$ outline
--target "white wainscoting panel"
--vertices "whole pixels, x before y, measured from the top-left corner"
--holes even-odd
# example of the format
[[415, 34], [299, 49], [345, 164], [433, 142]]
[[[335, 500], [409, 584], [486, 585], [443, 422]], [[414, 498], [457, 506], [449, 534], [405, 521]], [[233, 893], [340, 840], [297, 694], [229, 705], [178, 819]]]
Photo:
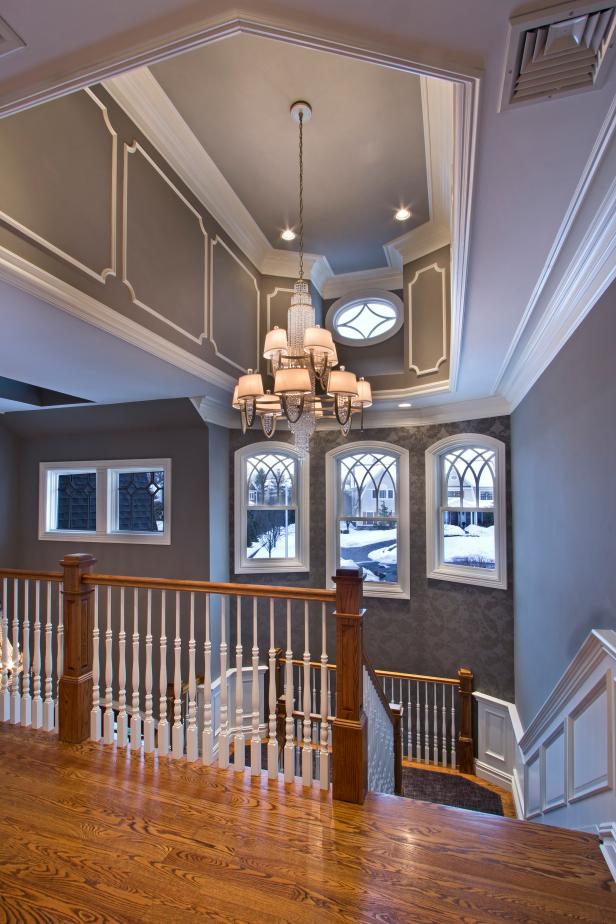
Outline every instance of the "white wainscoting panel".
[[526, 787], [525, 796], [526, 818], [531, 818], [535, 817], [541, 813], [541, 756], [540, 751], [537, 751], [526, 765]]
[[571, 765], [569, 801], [585, 798], [596, 793], [611, 788], [612, 779], [612, 724], [610, 720], [610, 699], [611, 675], [609, 671], [573, 711], [569, 718], [569, 723], [571, 742], [570, 759]]
[[542, 806], [542, 811], [546, 812], [564, 805], [566, 801], [566, 769], [565, 726], [562, 722], [542, 747], [543, 753]]
[[514, 782], [513, 778], [517, 735], [519, 727], [519, 721], [515, 705], [480, 692], [475, 692], [474, 696], [478, 704], [478, 753], [476, 763], [476, 771], [477, 775], [506, 789], [514, 791]]

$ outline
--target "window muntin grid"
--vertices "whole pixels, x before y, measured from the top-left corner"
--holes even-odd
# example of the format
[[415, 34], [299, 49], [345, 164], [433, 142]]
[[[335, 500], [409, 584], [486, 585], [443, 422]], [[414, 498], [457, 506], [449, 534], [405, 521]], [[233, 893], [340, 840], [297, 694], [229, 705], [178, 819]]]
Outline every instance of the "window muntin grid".
[[297, 497], [297, 458], [285, 452], [260, 452], [246, 458], [245, 474], [245, 521], [246, 537], [244, 555], [247, 561], [264, 560], [291, 561], [297, 557], [297, 539], [296, 532], [299, 520]]
[[348, 340], [365, 342], [382, 338], [396, 326], [399, 317], [397, 308], [391, 303], [380, 299], [373, 298], [359, 301], [355, 301], [343, 307], [336, 312], [333, 323], [334, 332]]
[[496, 455], [494, 449], [478, 446], [463, 446], [448, 451], [440, 457], [440, 478], [439, 545], [441, 562], [448, 566], [496, 571], [496, 530], [495, 507]]
[[337, 566], [357, 565], [363, 568], [365, 581], [370, 584], [380, 583], [394, 585], [399, 584], [399, 550], [400, 546], [398, 501], [399, 459], [397, 455], [383, 451], [371, 450], [356, 452], [342, 456], [338, 461], [337, 471], [336, 540]]

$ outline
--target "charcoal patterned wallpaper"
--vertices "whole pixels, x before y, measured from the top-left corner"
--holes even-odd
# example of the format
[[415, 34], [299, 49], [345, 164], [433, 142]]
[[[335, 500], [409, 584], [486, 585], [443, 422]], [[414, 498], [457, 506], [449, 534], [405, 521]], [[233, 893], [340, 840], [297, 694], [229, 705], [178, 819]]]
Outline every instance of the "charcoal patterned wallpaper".
[[[325, 455], [330, 449], [353, 442], [382, 441], [403, 447], [409, 451], [410, 482], [410, 600], [390, 600], [373, 597], [366, 598], [365, 642], [368, 655], [375, 666], [380, 668], [452, 677], [460, 666], [470, 667], [475, 675], [475, 689], [511, 701], [514, 697], [513, 636], [513, 586], [510, 477], [510, 417], [498, 417], [478, 420], [408, 428], [385, 428], [353, 433], [346, 440], [336, 431], [318, 432], [313, 439], [310, 466], [310, 503], [311, 571], [309, 575], [284, 575], [273, 582], [297, 585], [325, 586]], [[425, 523], [425, 449], [442, 438], [464, 432], [487, 434], [503, 441], [507, 448], [508, 590], [503, 590], [426, 579]], [[235, 431], [231, 434], [229, 463], [233, 472], [234, 451], [248, 443], [261, 441], [257, 431], [243, 435]], [[269, 575], [234, 576], [234, 580], [271, 583]], [[288, 433], [280, 433], [276, 439], [288, 440]], [[233, 527], [233, 504], [231, 500], [231, 531]]]

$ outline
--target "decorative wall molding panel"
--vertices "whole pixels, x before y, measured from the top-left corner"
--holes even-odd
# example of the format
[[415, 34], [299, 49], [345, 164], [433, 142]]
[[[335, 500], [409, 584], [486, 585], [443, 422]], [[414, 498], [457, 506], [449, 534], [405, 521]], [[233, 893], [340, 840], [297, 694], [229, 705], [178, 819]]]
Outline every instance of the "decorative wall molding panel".
[[[217, 356], [245, 373], [249, 367], [258, 369], [260, 362], [260, 293], [259, 280], [220, 235], [216, 235], [210, 242], [210, 321], [209, 326], [210, 340]], [[233, 289], [240, 279], [236, 276], [227, 276], [220, 291], [220, 299], [215, 295], [218, 282], [218, 273], [222, 274], [220, 264], [216, 270], [216, 255], [222, 252], [228, 255], [243, 271], [250, 281], [247, 287]], [[250, 354], [241, 361], [237, 355], [233, 359], [233, 352], [243, 348], [238, 336], [238, 321], [241, 317], [241, 329], [246, 333], [248, 342], [256, 343], [254, 354], [249, 346]], [[251, 317], [252, 288], [254, 288], [254, 313]], [[242, 305], [246, 309], [242, 314]]]
[[[122, 238], [122, 280], [129, 290], [132, 302], [170, 326], [198, 345], [207, 337], [208, 256], [208, 237], [201, 214], [195, 209], [166, 174], [136, 140], [132, 145], [124, 145]], [[150, 177], [130, 177], [138, 168], [131, 166], [135, 153], [149, 169]], [[150, 289], [147, 297], [161, 299], [157, 308], [147, 303], [138, 295], [146, 288]], [[140, 214], [135, 229], [131, 235], [131, 218], [140, 209], [149, 209], [147, 214]], [[164, 312], [167, 306], [172, 308], [176, 317], [186, 317], [183, 325], [172, 319]], [[130, 191], [134, 183], [139, 186], [139, 193], [133, 201]], [[158, 195], [152, 179], [158, 184]], [[172, 210], [180, 204], [179, 213]]]
[[518, 813], [523, 817], [555, 825], [597, 832], [601, 827], [616, 818], [616, 793], [614, 773], [616, 750], [614, 723], [616, 660], [616, 630], [593, 630], [587, 638], [548, 698], [526, 730], [522, 731], [515, 706], [480, 693], [474, 694], [479, 706], [479, 743], [478, 774], [513, 789]]
[[[38, 136], [43, 130], [40, 112], [27, 112], [0, 125], [0, 131], [4, 134], [3, 157], [3, 174], [8, 187], [0, 194], [5, 211], [0, 211], [0, 220], [15, 230], [26, 239], [103, 284], [108, 276], [116, 274], [117, 160], [117, 134], [110, 121], [107, 108], [91, 90], [87, 89], [73, 101], [57, 101], [53, 110], [45, 115], [54, 121], [45, 127], [47, 147]], [[95, 122], [78, 124], [73, 120], [69, 128], [67, 121], [67, 108], [77, 105], [86, 113], [85, 99], [96, 107]], [[102, 251], [99, 267], [92, 265], [94, 254], [87, 263], [83, 250], [79, 257], [74, 250], [91, 246], [92, 238], [101, 238]], [[93, 156], [90, 164], [83, 155], [102, 127], [109, 149], [107, 153], [99, 152], [97, 142], [89, 152]], [[108, 165], [108, 183], [100, 193], [101, 184], [100, 167], [104, 159]], [[95, 190], [102, 206], [104, 218], [101, 229], [96, 223], [98, 204], [95, 200]], [[42, 212], [44, 222], [53, 220], [54, 227], [33, 227]], [[31, 181], [26, 186], [16, 182], [16, 177], [27, 171]], [[65, 184], [59, 183], [57, 171], [68, 170]], [[18, 197], [27, 189], [29, 194], [22, 203]], [[71, 157], [79, 157], [71, 172]], [[37, 217], [32, 214], [32, 206], [37, 206]], [[83, 235], [83, 227], [89, 228], [89, 235]], [[79, 127], [84, 132], [78, 138]], [[63, 231], [62, 220], [67, 226]]]
[[494, 385], [493, 392], [503, 394], [515, 408], [561, 349], [616, 276], [616, 181], [614, 177], [616, 158], [616, 98], [610, 108], [591, 152], [557, 235], [522, 317]]
[[[435, 262], [416, 271], [408, 286], [408, 345], [409, 367], [418, 377], [438, 372], [439, 368], [447, 359], [447, 290], [446, 286], [447, 270]], [[440, 336], [438, 340], [438, 352], [434, 352], [431, 323], [435, 310], [440, 318]], [[440, 312], [437, 308], [440, 299]]]
[[280, 287], [276, 286], [273, 291], [267, 294], [266, 301], [266, 330], [269, 331], [276, 325], [282, 327], [287, 328], [287, 314], [290, 300], [289, 297], [285, 298], [283, 312], [281, 315], [276, 309], [272, 310], [272, 303], [280, 293], [289, 296], [293, 294], [293, 289], [288, 287]]
[[178, 346], [90, 296], [0, 246], [0, 279], [67, 312], [77, 318], [142, 349], [211, 384], [231, 392], [236, 379], [190, 352]]

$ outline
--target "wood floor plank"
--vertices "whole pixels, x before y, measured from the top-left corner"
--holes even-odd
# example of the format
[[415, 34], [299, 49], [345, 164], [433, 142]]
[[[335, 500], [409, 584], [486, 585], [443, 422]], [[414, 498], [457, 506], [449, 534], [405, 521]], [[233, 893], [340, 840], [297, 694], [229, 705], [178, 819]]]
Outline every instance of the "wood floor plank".
[[0, 729], [0, 773], [3, 780], [0, 825], [0, 921], [73, 922], [117, 921], [121, 924], [208, 920], [241, 924], [290, 922], [456, 924], [460, 922], [549, 924], [616, 922], [616, 897], [594, 836], [408, 800], [370, 795], [363, 807], [334, 803], [316, 787], [311, 790], [231, 771], [221, 771], [90, 744], [74, 747], [58, 743], [56, 736], [3, 725]]

